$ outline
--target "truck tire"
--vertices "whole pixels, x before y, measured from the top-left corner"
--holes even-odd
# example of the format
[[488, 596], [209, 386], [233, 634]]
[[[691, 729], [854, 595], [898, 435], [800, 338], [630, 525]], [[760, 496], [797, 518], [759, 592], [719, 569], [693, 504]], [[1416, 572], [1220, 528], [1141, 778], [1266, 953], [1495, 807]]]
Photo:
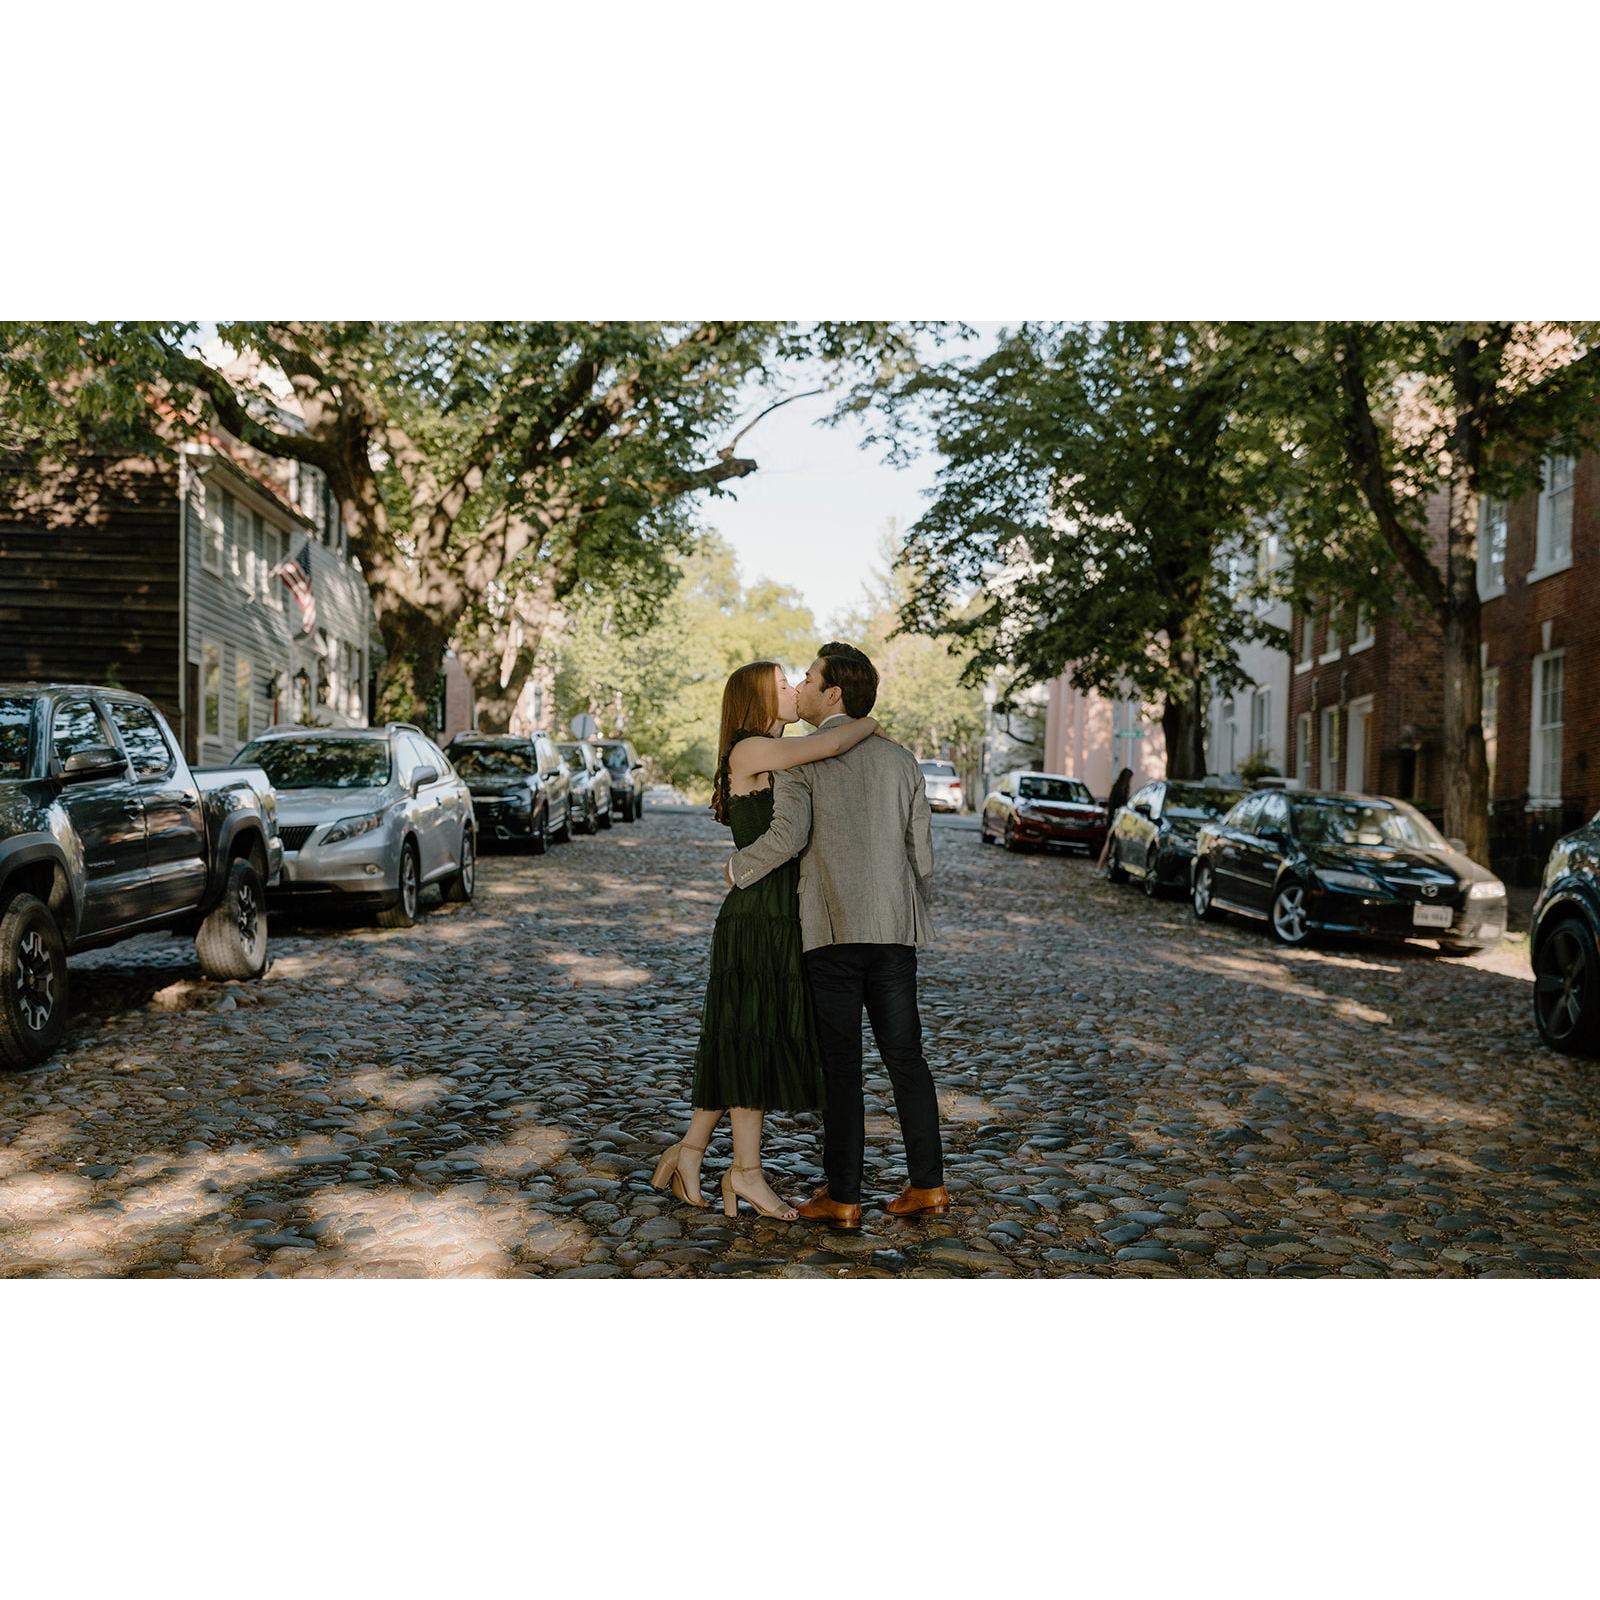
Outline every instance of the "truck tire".
[[203, 975], [216, 980], [259, 978], [266, 969], [268, 940], [266, 911], [260, 875], [253, 861], [243, 857], [231, 863], [223, 896], [204, 919], [195, 937], [195, 947]]
[[416, 923], [421, 889], [420, 863], [415, 843], [408, 838], [403, 846], [399, 874], [399, 885], [395, 902], [379, 911], [376, 920], [379, 926], [387, 928], [410, 928]]
[[597, 814], [597, 826], [602, 829], [609, 830], [613, 824], [613, 809], [608, 799], [607, 806]]
[[463, 832], [457, 871], [442, 881], [441, 888], [442, 898], [447, 902], [465, 903], [472, 900], [475, 883], [475, 841], [472, 829], [467, 827]]
[[30, 894], [18, 893], [0, 913], [0, 1066], [13, 1067], [34, 1065], [51, 1055], [64, 1035], [67, 1015], [68, 981], [65, 947], [57, 921], [47, 905]]

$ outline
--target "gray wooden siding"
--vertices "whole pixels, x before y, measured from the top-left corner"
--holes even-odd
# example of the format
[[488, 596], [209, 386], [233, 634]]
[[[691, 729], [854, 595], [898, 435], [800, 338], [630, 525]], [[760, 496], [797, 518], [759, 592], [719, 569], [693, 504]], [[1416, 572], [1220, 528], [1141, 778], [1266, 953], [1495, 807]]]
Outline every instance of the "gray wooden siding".
[[151, 697], [176, 725], [179, 699], [179, 517], [176, 463], [83, 457], [44, 472], [16, 462], [0, 465], [0, 680], [81, 681], [119, 686]]

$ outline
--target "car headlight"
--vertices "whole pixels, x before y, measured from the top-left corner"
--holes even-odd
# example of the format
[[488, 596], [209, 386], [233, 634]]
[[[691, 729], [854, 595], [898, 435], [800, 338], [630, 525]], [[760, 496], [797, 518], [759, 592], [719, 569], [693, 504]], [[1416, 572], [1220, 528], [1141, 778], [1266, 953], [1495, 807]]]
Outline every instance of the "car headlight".
[[347, 817], [336, 822], [322, 840], [322, 844], [330, 844], [356, 838], [376, 830], [382, 825], [384, 813], [378, 812]]
[[1368, 875], [1358, 872], [1330, 869], [1318, 871], [1317, 876], [1324, 885], [1340, 889], [1372, 894], [1377, 894], [1383, 892], [1381, 885]]
[[1468, 900], [1481, 900], [1504, 897], [1505, 892], [1504, 887], [1498, 880], [1474, 881], [1468, 888], [1467, 895]]

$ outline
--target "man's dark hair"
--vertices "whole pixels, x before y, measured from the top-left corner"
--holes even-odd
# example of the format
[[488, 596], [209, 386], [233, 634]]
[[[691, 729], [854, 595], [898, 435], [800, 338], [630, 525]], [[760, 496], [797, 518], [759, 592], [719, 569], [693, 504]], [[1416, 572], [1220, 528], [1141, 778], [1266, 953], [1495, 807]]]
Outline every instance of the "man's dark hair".
[[879, 674], [868, 657], [859, 649], [847, 643], [835, 641], [823, 645], [818, 651], [818, 656], [823, 662], [822, 676], [824, 687], [838, 687], [841, 691], [844, 710], [852, 719], [869, 715], [875, 703], [879, 685]]

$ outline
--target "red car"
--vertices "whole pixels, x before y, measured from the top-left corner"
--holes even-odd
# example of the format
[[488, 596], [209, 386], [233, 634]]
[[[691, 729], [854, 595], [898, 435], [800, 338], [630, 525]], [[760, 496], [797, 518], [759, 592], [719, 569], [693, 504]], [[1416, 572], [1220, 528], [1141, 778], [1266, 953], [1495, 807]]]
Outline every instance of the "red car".
[[1098, 803], [1083, 782], [1065, 775], [1020, 770], [1007, 776], [986, 799], [981, 818], [980, 839], [986, 844], [1001, 839], [1009, 850], [1056, 845], [1084, 850], [1092, 856], [1098, 855], [1106, 839], [1109, 822], [1108, 808]]

